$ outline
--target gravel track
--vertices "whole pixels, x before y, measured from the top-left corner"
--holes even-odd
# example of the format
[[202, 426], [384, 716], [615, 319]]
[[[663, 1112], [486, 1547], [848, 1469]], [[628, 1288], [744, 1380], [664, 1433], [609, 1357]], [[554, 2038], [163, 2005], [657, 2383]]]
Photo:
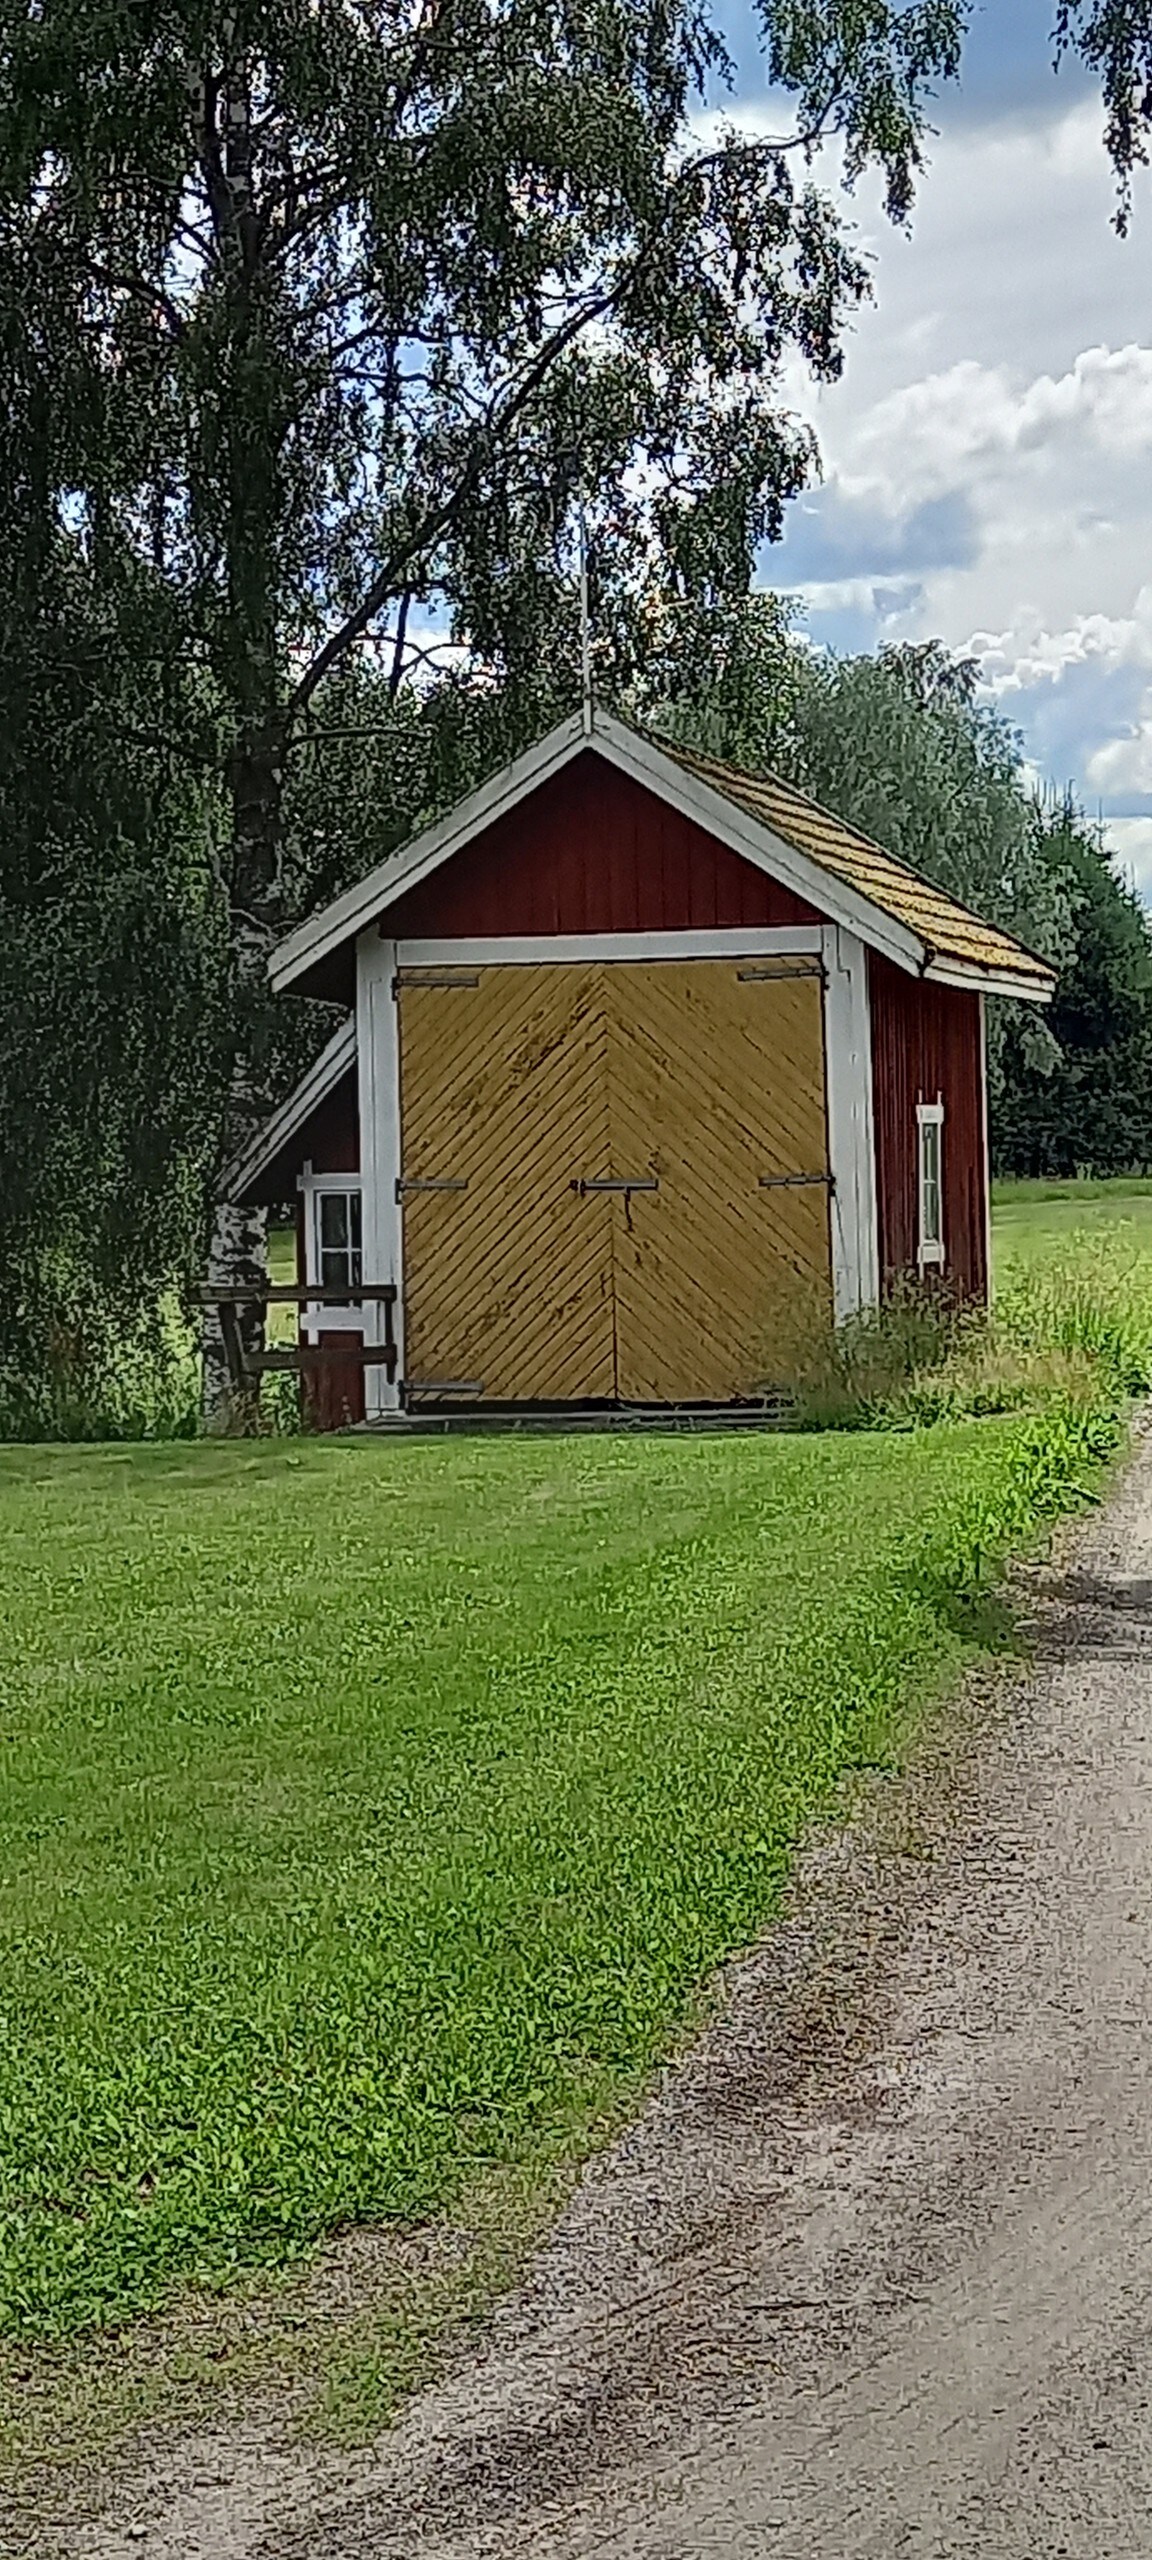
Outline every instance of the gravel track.
[[1152, 1441], [1146, 1437], [1110, 1503], [1029, 1586], [1037, 1653], [1027, 1675], [971, 1697], [905, 1780], [875, 1783], [866, 1817], [806, 1854], [786, 1919], [728, 1975], [712, 2024], [662, 2081], [635, 2128], [589, 2171], [523, 2290], [500, 2310], [463, 2366], [417, 2398], [381, 2448], [338, 2469], [273, 2436], [240, 2430], [167, 2452], [162, 2468], [119, 2481], [103, 2519], [41, 2549], [119, 2560], [589, 2560], [865, 2560], [988, 2560], [1120, 2560], [1152, 2549]]

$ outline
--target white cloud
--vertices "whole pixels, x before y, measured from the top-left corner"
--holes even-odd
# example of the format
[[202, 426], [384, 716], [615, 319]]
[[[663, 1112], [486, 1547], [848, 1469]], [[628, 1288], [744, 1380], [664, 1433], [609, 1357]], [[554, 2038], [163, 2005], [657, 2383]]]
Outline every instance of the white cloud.
[[1131, 666], [1152, 670], [1152, 585], [1139, 588], [1130, 615], [1117, 617], [1096, 613], [1080, 615], [1062, 628], [1048, 629], [1036, 607], [1023, 608], [1013, 623], [999, 632], [977, 631], [971, 635], [971, 653], [978, 659], [984, 681], [998, 694], [1030, 690], [1044, 681], [1054, 682], [1070, 668], [1095, 663], [1112, 668]]
[[[873, 262], [875, 302], [855, 319], [842, 381], [816, 390], [798, 362], [788, 373], [789, 400], [815, 423], [824, 458], [826, 496], [798, 526], [793, 579], [786, 550], [774, 574], [806, 602], [819, 640], [935, 636], [978, 660], [984, 680], [1021, 726], [1034, 764], [1059, 784], [1070, 773], [1091, 802], [1152, 798], [1152, 303], [1147, 288], [1152, 172], [1140, 174], [1132, 235], [1122, 242], [1111, 227], [1115, 201], [1098, 96], [1046, 113], [1039, 79], [1035, 112], [980, 125], [967, 118], [936, 139], [908, 235], [891, 231], [873, 181], [861, 186], [855, 205], [859, 244]], [[1152, 818], [1114, 820], [1114, 839], [1152, 901]], [[746, 128], [775, 130], [772, 102], [741, 109]], [[831, 159], [816, 176], [836, 179]]]
[[1007, 465], [1065, 443], [1078, 474], [1091, 458], [1129, 460], [1152, 451], [1152, 349], [1131, 343], [1117, 351], [1101, 345], [1080, 351], [1067, 372], [1014, 382], [1007, 366], [987, 367], [972, 357], [892, 391], [847, 431], [837, 479], [846, 498], [872, 500], [893, 518], [905, 515], [925, 500], [959, 490], [994, 493]]

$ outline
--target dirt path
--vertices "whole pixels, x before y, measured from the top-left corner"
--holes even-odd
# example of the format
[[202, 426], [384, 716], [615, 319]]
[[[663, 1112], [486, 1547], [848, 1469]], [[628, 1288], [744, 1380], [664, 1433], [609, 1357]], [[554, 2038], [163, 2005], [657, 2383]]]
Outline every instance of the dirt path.
[[1147, 1438], [1114, 1502], [1085, 1533], [1061, 1582], [1037, 1589], [1039, 1660], [980, 1751], [892, 1788], [880, 1822], [810, 1858], [791, 1919], [733, 1973], [723, 2013], [624, 2142], [587, 2177], [525, 2291], [501, 2312], [465, 2369], [415, 2403], [382, 2452], [326, 2476], [288, 2447], [234, 2437], [177, 2452], [166, 2476], [118, 2497], [121, 2523], [73, 2531], [65, 2548], [92, 2560], [442, 2560], [621, 2560], [751, 2559], [817, 2560], [1146, 2556], [1152, 2533], [1152, 1444]]

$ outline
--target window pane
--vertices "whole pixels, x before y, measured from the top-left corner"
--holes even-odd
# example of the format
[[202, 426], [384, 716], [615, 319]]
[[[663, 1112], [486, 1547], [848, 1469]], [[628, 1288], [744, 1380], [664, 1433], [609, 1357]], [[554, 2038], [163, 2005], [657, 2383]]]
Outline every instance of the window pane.
[[359, 1253], [362, 1241], [361, 1226], [361, 1194], [357, 1191], [348, 1193], [349, 1230], [350, 1244]]
[[349, 1255], [350, 1277], [349, 1286], [359, 1286], [362, 1280], [362, 1255], [359, 1247], [354, 1247]]
[[939, 1122], [924, 1121], [920, 1125], [921, 1246], [925, 1247], [939, 1244], [941, 1240], [941, 1132]]
[[320, 1193], [318, 1197], [319, 1213], [319, 1235], [322, 1249], [346, 1248], [348, 1243], [348, 1195], [343, 1193]]
[[349, 1285], [349, 1256], [346, 1248], [322, 1249], [320, 1256], [320, 1281], [324, 1288], [346, 1289]]

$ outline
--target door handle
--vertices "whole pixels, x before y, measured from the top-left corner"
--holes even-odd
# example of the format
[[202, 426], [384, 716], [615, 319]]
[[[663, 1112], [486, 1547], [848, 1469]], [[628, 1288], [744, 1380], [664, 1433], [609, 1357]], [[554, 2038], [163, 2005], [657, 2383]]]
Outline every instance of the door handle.
[[622, 1179], [581, 1179], [573, 1179], [571, 1187], [580, 1197], [595, 1193], [607, 1193], [628, 1195], [634, 1192], [656, 1192], [659, 1188], [659, 1180], [652, 1178]]

